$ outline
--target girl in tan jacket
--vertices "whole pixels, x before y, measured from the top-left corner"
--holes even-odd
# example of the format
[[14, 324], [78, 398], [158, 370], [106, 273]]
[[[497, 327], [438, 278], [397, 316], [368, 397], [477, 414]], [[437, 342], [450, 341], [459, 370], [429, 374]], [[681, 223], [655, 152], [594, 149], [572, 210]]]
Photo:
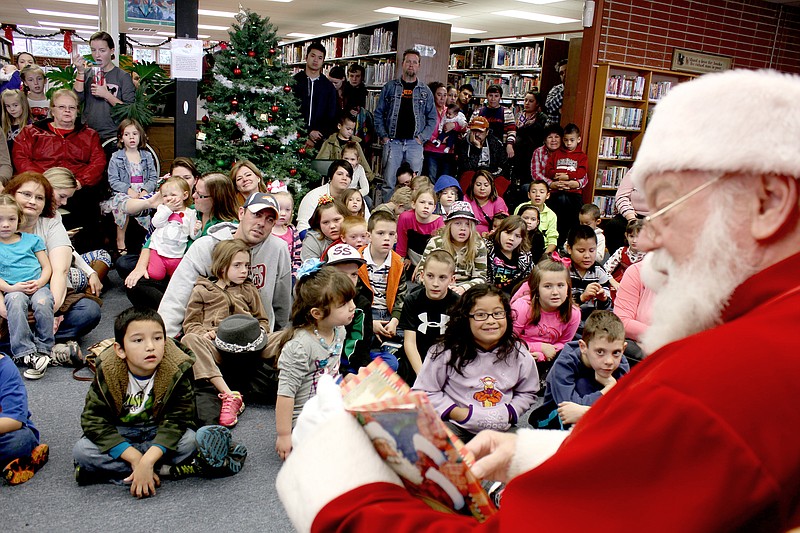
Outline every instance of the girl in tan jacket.
[[234, 239], [220, 242], [215, 246], [212, 255], [211, 277], [198, 277], [190, 297], [183, 324], [184, 336], [181, 341], [193, 351], [197, 359], [194, 368], [194, 380], [207, 380], [213, 385], [222, 401], [219, 424], [228, 427], [233, 427], [238, 421], [238, 416], [244, 409], [242, 394], [237, 391], [232, 391], [226, 382], [218, 365], [236, 365], [237, 359], [226, 352], [220, 352], [215, 343], [218, 325], [226, 318], [235, 314], [251, 315], [259, 320], [264, 336], [269, 332], [269, 322], [263, 307], [258, 290], [248, 278], [250, 266], [250, 254], [248, 245], [242, 240]]

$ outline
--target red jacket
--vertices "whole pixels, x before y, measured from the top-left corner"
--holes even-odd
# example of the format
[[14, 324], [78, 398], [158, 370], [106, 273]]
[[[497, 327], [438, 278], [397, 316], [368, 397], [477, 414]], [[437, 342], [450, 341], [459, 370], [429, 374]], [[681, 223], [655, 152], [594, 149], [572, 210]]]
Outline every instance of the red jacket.
[[474, 519], [435, 511], [400, 487], [387, 483], [372, 483], [349, 491], [322, 508], [313, 523], [312, 531], [475, 532], [562, 531], [623, 532], [632, 531], [697, 533], [783, 531], [800, 526], [800, 409], [796, 409], [799, 392], [800, 359], [791, 344], [800, 316], [799, 253], [751, 277], [735, 290], [719, 326], [668, 345], [644, 360], [606, 396], [600, 399], [588, 412], [555, 454], [541, 465], [514, 478], [505, 488], [499, 513], [480, 525]]
[[80, 122], [76, 122], [75, 129], [62, 137], [48, 128], [53, 119], [47, 119], [24, 127], [15, 139], [12, 156], [15, 169], [18, 173], [28, 171], [43, 172], [50, 168], [58, 166], [65, 167], [72, 171], [82, 186], [90, 186], [98, 184], [102, 178], [106, 163], [106, 158], [97, 132]]

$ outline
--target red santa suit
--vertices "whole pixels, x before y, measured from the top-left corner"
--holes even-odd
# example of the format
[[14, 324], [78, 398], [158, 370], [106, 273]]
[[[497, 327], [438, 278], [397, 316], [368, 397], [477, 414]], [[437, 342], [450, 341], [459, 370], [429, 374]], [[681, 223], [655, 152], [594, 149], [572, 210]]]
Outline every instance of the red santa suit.
[[[535, 468], [519, 474], [505, 488], [499, 513], [481, 525], [467, 517], [436, 513], [389, 479], [356, 487], [329, 500], [314, 517], [312, 531], [438, 531], [614, 531], [682, 532], [781, 531], [800, 526], [800, 411], [796, 404], [800, 391], [800, 359], [793, 342], [800, 318], [800, 253], [753, 276], [736, 290], [723, 316], [723, 325], [670, 344], [652, 355], [591, 408], [553, 456]], [[536, 453], [537, 430], [521, 430], [511, 474], [525, 468], [524, 463]], [[351, 461], [355, 472], [364, 456], [353, 452]], [[338, 469], [346, 468], [337, 456]]]

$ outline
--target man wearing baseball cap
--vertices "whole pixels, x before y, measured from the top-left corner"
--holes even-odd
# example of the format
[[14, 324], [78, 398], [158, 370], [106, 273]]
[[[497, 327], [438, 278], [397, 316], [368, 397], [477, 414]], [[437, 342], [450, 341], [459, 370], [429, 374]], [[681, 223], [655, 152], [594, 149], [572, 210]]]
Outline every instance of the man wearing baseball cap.
[[470, 131], [466, 138], [460, 140], [456, 146], [456, 155], [459, 178], [464, 172], [475, 171], [482, 168], [487, 168], [496, 176], [500, 175], [507, 161], [507, 154], [502, 141], [492, 134], [490, 130], [490, 125], [487, 119], [481, 116], [473, 116], [469, 124]]
[[251, 256], [250, 277], [259, 291], [262, 303], [269, 319], [271, 329], [277, 331], [287, 325], [291, 306], [291, 267], [287, 246], [277, 238], [269, 238], [280, 208], [274, 197], [267, 193], [253, 192], [238, 211], [239, 225], [225, 221], [210, 228], [207, 235], [194, 242], [187, 252], [171, 279], [158, 310], [165, 323], [167, 334], [174, 337], [180, 333], [186, 307], [198, 276], [210, 276], [212, 250], [218, 242], [235, 238], [246, 242], [250, 247]]

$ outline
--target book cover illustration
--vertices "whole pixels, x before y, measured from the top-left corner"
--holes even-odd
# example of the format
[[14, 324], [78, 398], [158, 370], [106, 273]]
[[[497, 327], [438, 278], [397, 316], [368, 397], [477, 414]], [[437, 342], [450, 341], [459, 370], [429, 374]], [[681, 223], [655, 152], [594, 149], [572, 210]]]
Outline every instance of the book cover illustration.
[[377, 358], [368, 367], [362, 368], [358, 375], [341, 386], [345, 408], [354, 415], [370, 438], [380, 456], [400, 477], [407, 490], [436, 510], [471, 515], [481, 521], [495, 513], [496, 509], [469, 468], [474, 462], [472, 455], [447, 427], [433, 408], [424, 392], [414, 391], [381, 360]]

